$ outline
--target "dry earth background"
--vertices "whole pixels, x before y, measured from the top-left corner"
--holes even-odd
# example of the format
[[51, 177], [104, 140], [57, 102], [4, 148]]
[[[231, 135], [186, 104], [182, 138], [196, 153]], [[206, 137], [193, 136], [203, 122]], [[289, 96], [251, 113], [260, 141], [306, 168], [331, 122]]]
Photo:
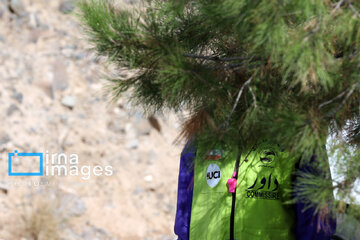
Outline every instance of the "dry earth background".
[[[102, 73], [106, 72], [105, 65], [86, 50], [88, 46], [81, 31], [81, 27], [74, 13], [75, 2], [66, 0], [0, 0], [0, 167], [0, 240], [42, 240], [61, 239], [72, 240], [87, 239], [91, 240], [122, 239], [174, 239], [173, 230], [174, 215], [176, 208], [176, 190], [179, 158], [181, 144], [174, 146], [173, 142], [178, 133], [181, 117], [171, 114], [156, 117], [161, 126], [161, 133], [152, 127], [140, 111], [131, 108], [124, 97], [115, 103], [111, 103], [105, 93]], [[100, 176], [85, 180], [78, 177], [8, 177], [8, 159], [7, 154], [15, 150], [22, 152], [76, 153], [79, 157], [79, 165], [112, 165], [114, 170], [113, 176]], [[134, 6], [137, 2], [129, 1], [121, 3]], [[13, 162], [21, 167], [22, 162]], [[39, 181], [43, 186], [36, 186]]]

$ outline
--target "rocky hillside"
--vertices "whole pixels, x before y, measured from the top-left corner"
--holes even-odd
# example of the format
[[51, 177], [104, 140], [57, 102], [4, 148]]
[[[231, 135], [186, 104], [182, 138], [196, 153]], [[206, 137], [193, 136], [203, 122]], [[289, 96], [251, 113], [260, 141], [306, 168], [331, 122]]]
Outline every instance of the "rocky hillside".
[[[0, 175], [0, 240], [41, 240], [62, 239], [66, 240], [145, 239], [175, 239], [172, 233], [175, 212], [178, 163], [181, 146], [172, 144], [178, 132], [179, 117], [169, 113], [165, 116], [156, 116], [149, 121], [139, 110], [132, 107], [126, 102], [126, 96], [114, 103], [110, 102], [105, 90], [106, 82], [103, 77], [108, 71], [104, 64], [87, 51], [88, 46], [75, 15], [76, 9], [73, 1], [63, 0], [0, 0]], [[79, 166], [111, 166], [114, 172], [111, 176], [93, 176], [88, 179], [78, 176], [8, 176], [8, 153], [13, 151], [30, 152], [77, 154]], [[29, 164], [22, 161], [12, 161], [17, 168], [26, 168]], [[119, 73], [125, 76], [129, 73], [124, 70]], [[135, 4], [131, 1], [123, 4]]]

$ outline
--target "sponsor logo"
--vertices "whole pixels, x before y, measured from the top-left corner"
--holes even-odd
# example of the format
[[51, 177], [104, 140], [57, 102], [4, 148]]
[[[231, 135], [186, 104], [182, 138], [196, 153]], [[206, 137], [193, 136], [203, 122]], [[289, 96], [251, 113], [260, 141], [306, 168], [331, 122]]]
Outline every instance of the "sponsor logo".
[[208, 185], [212, 188], [216, 186], [219, 182], [221, 178], [221, 171], [218, 165], [216, 164], [210, 164], [207, 169], [206, 176], [206, 180]]
[[279, 198], [279, 194], [278, 192], [264, 191], [247, 191], [247, 198], [256, 198], [261, 199], [274, 200], [278, 200]]
[[246, 197], [249, 198], [263, 199], [270, 200], [276, 200], [280, 199], [279, 190], [278, 192], [279, 187], [279, 183], [277, 179], [270, 174], [268, 178], [265, 177], [264, 176], [258, 184], [258, 178], [256, 178], [256, 179], [252, 185], [246, 190]]
[[277, 155], [277, 154], [273, 149], [269, 148], [266, 149], [261, 151], [259, 155], [260, 155], [260, 160], [261, 164], [260, 167], [275, 168], [272, 166], [270, 166], [272, 162], [276, 159]]
[[211, 150], [208, 155], [206, 155], [205, 159], [208, 160], [219, 160], [221, 157], [223, 153], [223, 151], [215, 149], [216, 150]]

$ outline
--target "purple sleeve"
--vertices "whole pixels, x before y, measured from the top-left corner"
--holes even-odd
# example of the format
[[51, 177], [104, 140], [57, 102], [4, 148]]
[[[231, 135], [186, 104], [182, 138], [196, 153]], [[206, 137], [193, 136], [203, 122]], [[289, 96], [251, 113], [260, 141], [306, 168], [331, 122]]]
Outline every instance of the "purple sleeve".
[[[306, 206], [304, 202], [298, 201], [295, 205], [296, 212], [297, 216], [296, 227], [296, 240], [330, 240], [332, 235], [335, 234], [336, 228], [336, 219], [327, 216], [328, 220], [327, 223], [320, 219], [318, 214], [315, 214], [315, 208], [309, 208], [304, 211]], [[311, 163], [315, 161], [315, 157], [313, 156], [309, 164], [301, 167], [299, 170], [303, 172], [308, 172], [322, 174], [312, 168]]]
[[176, 214], [174, 232], [178, 236], [178, 240], [189, 240], [189, 232], [191, 212], [193, 191], [193, 175], [194, 177], [193, 162], [196, 152], [195, 143], [188, 142], [181, 153], [179, 174], [178, 183], [177, 207]]

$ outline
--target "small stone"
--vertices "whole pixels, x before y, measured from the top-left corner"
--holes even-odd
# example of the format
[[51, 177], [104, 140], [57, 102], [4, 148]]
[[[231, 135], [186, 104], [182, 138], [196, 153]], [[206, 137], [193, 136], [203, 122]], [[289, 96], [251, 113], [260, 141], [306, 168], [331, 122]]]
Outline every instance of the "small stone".
[[12, 96], [12, 98], [19, 102], [20, 103], [22, 103], [23, 99], [23, 94], [19, 92], [15, 92]]
[[96, 98], [92, 98], [90, 101], [90, 104], [94, 104], [100, 101], [101, 99], [98, 97], [94, 97]]
[[61, 123], [66, 124], [68, 123], [68, 116], [66, 115], [60, 115], [60, 119]]
[[125, 129], [124, 127], [127, 136], [129, 139], [133, 139], [137, 138], [137, 135], [136, 128], [133, 127], [132, 123], [129, 122], [125, 124]]
[[2, 145], [8, 143], [11, 139], [7, 133], [5, 132], [0, 132], [0, 145]]
[[135, 124], [136, 131], [138, 135], [149, 135], [151, 131], [152, 128], [149, 122], [144, 119], [143, 119], [139, 121], [138, 120]]
[[69, 85], [68, 80], [67, 68], [64, 62], [65, 61], [57, 60], [52, 64], [53, 75], [52, 86], [54, 90], [64, 91], [64, 90], [68, 88]]
[[59, 239], [57, 240], [77, 240], [84, 239], [70, 227], [65, 227], [67, 228], [61, 229], [62, 237], [61, 235]]
[[22, 2], [20, 1], [22, 0], [10, 0], [9, 3], [9, 10], [13, 13], [19, 16], [24, 16], [26, 13], [25, 8]]
[[110, 240], [110, 237], [105, 230], [102, 229], [94, 226], [89, 223], [86, 224], [89, 225], [85, 227], [82, 233], [82, 238], [80, 239], [86, 239], [99, 240], [108, 239]]
[[135, 195], [138, 195], [143, 193], [144, 191], [145, 190], [141, 187], [137, 186], [133, 192]]
[[125, 133], [125, 130], [123, 126], [119, 121], [115, 121], [111, 120], [112, 121], [108, 122], [107, 127], [110, 131], [117, 133]]
[[70, 194], [66, 194], [62, 195], [61, 199], [61, 203], [62, 203], [60, 207], [57, 211], [59, 211], [59, 213], [62, 213], [69, 217], [78, 217], [82, 215], [86, 212], [86, 206], [84, 201], [79, 197], [74, 194], [68, 193]]
[[74, 10], [75, 6], [74, 2], [71, 0], [65, 0], [60, 3], [59, 10], [63, 13], [65, 14], [70, 13]]
[[115, 108], [114, 109], [114, 113], [116, 114], [117, 118], [122, 119], [126, 118], [128, 116], [127, 112], [122, 109], [118, 107], [117, 107]]
[[94, 82], [93, 76], [86, 76], [87, 83], [91, 84], [95, 83]]
[[38, 132], [36, 128], [37, 127], [30, 127], [29, 129], [28, 127], [28, 132], [32, 134], [37, 134]]
[[85, 58], [86, 56], [87, 55], [83, 52], [78, 52], [80, 53], [75, 54], [75, 56], [73, 56], [75, 60], [80, 60]]
[[76, 101], [76, 97], [74, 96], [66, 96], [61, 99], [61, 103], [65, 106], [71, 109], [74, 108]]
[[128, 149], [136, 149], [138, 147], [139, 143], [137, 139], [134, 139], [130, 141], [126, 146]]
[[32, 43], [37, 43], [40, 37], [41, 37], [42, 31], [38, 28], [34, 28], [36, 29], [32, 29], [32, 30], [28, 36], [28, 41]]
[[125, 0], [125, 3], [133, 5], [139, 2], [138, 0]]
[[53, 88], [50, 83], [51, 82], [44, 82], [46, 81], [38, 83], [38, 85], [44, 92], [49, 98], [54, 99], [54, 93]]
[[[133, 118], [135, 118], [136, 121], [139, 121], [143, 119], [144, 117], [143, 113], [138, 111], [136, 111], [131, 114]], [[129, 110], [133, 107], [129, 106], [127, 106], [130, 108], [128, 108]]]
[[163, 200], [164, 198], [164, 194], [160, 193], [158, 193], [157, 192], [156, 197], [158, 200]]
[[0, 183], [0, 191], [1, 191], [5, 194], [7, 194], [9, 189], [7, 185]]
[[151, 165], [152, 164], [154, 163], [157, 158], [157, 155], [155, 151], [151, 150], [148, 154], [147, 159], [147, 164]]
[[164, 205], [163, 206], [163, 210], [167, 213], [172, 214], [176, 212], [176, 208], [175, 205], [169, 203]]
[[125, 126], [125, 130], [127, 133], [131, 131], [132, 131], [133, 128], [131, 123], [126, 123]]
[[153, 176], [152, 175], [148, 175], [144, 177], [144, 180], [147, 182], [149, 182], [153, 181]]
[[177, 237], [175, 236], [166, 235], [162, 235], [162, 240], [177, 240]]
[[4, 14], [4, 11], [2, 7], [0, 5], [0, 18], [1, 20]]
[[36, 14], [35, 13], [31, 13], [29, 17], [29, 26], [32, 28], [36, 28], [40, 26], [40, 22]]
[[10, 116], [14, 114], [14, 113], [18, 111], [20, 112], [20, 109], [16, 106], [18, 105], [12, 104], [8, 107], [7, 111], [7, 115]]
[[73, 56], [73, 54], [74, 50], [70, 48], [65, 48], [61, 50], [61, 52], [65, 57], [69, 58]]

